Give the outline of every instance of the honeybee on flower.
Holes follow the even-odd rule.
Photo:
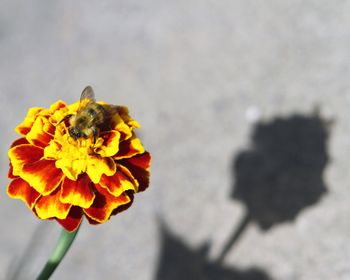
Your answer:
[[[141,125],[129,115],[129,109],[125,106],[117,106],[102,102],[96,102],[92,88],[88,86],[83,91],[79,102],[67,105],[61,100],[51,105],[48,109],[35,107],[30,109],[25,119],[15,130],[22,136],[14,142],[8,152],[10,163],[9,177],[11,182],[6,190],[10,197],[23,200],[39,219],[54,219],[58,222],[68,231],[73,231],[80,225],[82,218],[86,217],[90,224],[101,224],[107,221],[112,216],[128,208],[133,202],[135,194],[145,190],[149,184],[149,172],[151,156],[144,148],[135,131]]]
[[[113,116],[118,112],[118,106],[113,105],[109,104],[101,104],[97,103],[95,97],[94,92],[91,86],[87,86],[83,91],[81,95],[80,100],[79,107],[76,114],[69,114],[64,117],[60,123],[66,120],[69,120],[70,127],[68,129],[69,135],[75,140],[82,138],[88,138],[93,135],[94,144],[101,130],[107,131],[111,129],[110,125],[110,121]]]

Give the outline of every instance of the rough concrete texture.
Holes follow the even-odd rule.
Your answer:
[[[133,207],[103,225],[94,227],[84,223],[75,244],[51,279],[254,279],[309,280],[350,279],[350,221],[349,217],[350,153],[350,78],[350,2],[337,0],[281,1],[210,0],[144,1],[37,1],[3,0],[0,5],[0,74],[1,184],[0,279],[10,279],[25,253],[27,263],[20,264],[19,279],[34,279],[57,238],[60,228],[53,222],[39,222],[22,202],[9,199],[6,194],[8,161],[7,149],[16,136],[13,129],[24,117],[29,106],[47,106],[60,98],[70,104],[79,98],[81,90],[88,84],[93,86],[98,99],[112,103],[128,105],[133,115],[142,125],[140,134],[146,147],[153,155],[151,185],[146,192],[137,194]],[[34,242],[26,252],[30,239]],[[225,246],[227,252],[220,258]]]

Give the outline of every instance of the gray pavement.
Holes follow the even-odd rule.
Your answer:
[[[128,105],[132,114],[142,125],[140,133],[144,144],[153,155],[151,185],[147,191],[137,195],[133,207],[103,225],[95,227],[84,223],[74,246],[51,279],[217,279],[350,280],[350,208],[350,142],[348,137],[350,129],[350,1],[283,1],[279,0],[259,1],[195,0],[161,1],[35,1],[5,0],[0,3],[0,91],[1,167],[0,219],[2,223],[0,234],[0,279],[8,279],[24,253],[28,262],[17,276],[21,279],[33,279],[57,238],[60,229],[55,223],[38,221],[20,201],[9,199],[6,194],[8,161],[7,149],[16,136],[12,129],[24,118],[28,107],[49,105],[59,99],[72,103],[78,99],[83,88],[89,84],[94,87],[97,98],[112,103]],[[260,217],[249,217],[249,221],[222,262],[216,261],[242,220],[258,204],[259,213],[272,223],[265,228]],[[233,195],[232,185],[252,190]],[[298,207],[289,217],[280,217],[281,212],[291,210],[292,205]],[[323,124],[309,125],[309,119],[316,119]],[[30,240],[34,240],[31,250],[24,252]],[[244,193],[250,196],[250,204],[243,199]],[[280,210],[270,210],[269,205],[278,205]],[[301,122],[294,122],[294,115],[300,116]],[[305,199],[312,193],[313,201]],[[323,129],[328,129],[328,135],[322,134]],[[296,185],[298,191],[289,193]],[[260,131],[264,124],[268,129]],[[263,188],[271,190],[267,195]]]

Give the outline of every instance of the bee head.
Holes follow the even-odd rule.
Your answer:
[[[79,138],[83,137],[84,135],[80,130],[73,126],[72,126],[68,128],[68,131],[71,137],[75,140],[77,140]]]

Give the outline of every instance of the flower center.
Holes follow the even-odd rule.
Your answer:
[[[98,155],[94,151],[102,145],[103,141],[101,138],[97,139],[96,144],[93,143],[93,139],[87,138],[80,138],[75,140],[65,131],[60,130],[56,130],[55,137],[51,140],[49,144],[44,150],[44,159],[51,159],[55,160],[55,164],[57,168],[60,168],[67,177],[72,180],[76,180],[79,174],[86,172],[87,167],[90,160]]]
[[[93,155],[92,143],[90,139],[84,139],[82,138],[75,140],[67,134],[63,137],[64,142],[60,151],[57,151],[57,159],[64,158],[70,159],[73,160],[84,160],[88,157],[92,155]]]

